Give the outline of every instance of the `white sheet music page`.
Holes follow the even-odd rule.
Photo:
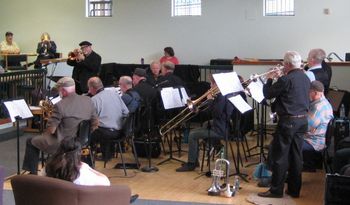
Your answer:
[[[253,99],[260,103],[264,100],[263,87],[263,83],[259,80],[255,81],[257,82],[251,82],[248,86],[249,91],[251,94]]]
[[[14,122],[16,121],[15,117],[19,116],[20,117],[23,119],[27,119],[28,118],[33,117],[33,116],[28,106],[24,100],[25,99],[20,99],[22,100],[17,100],[5,102],[4,103],[10,115],[11,121]]]
[[[216,83],[219,88],[222,95],[224,96],[230,93],[232,93],[239,92],[244,90],[239,80],[238,76],[236,72],[229,72],[227,73],[223,73],[213,74],[213,77]]]
[[[164,109],[168,109],[182,107],[184,106],[184,102],[183,104],[179,91],[179,89],[170,87],[166,87],[168,88],[163,88],[161,91],[161,95],[164,107]]]
[[[185,89],[186,88],[181,87],[180,89],[182,96],[182,100],[183,106],[187,104],[187,100],[189,99],[188,95]]]
[[[50,98],[51,103],[54,105],[59,102],[62,98],[59,96],[58,96],[54,98]]]
[[[252,109],[250,105],[245,101],[244,100],[241,96],[242,95],[238,95],[228,98],[231,103],[243,114],[244,113],[247,111]]]

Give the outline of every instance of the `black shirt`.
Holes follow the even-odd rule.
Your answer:
[[[276,106],[276,111],[279,116],[289,116],[306,115],[308,111],[309,107],[309,97],[310,81],[302,69],[293,69],[288,74],[279,78],[276,83],[272,84],[272,79],[268,79],[267,83],[263,86],[263,92],[266,99],[276,98],[275,104]]]

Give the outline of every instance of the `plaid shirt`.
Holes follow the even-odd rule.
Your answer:
[[[308,115],[308,131],[305,136],[305,140],[317,151],[321,151],[325,146],[325,136],[327,129],[328,122],[333,118],[333,112],[332,107],[328,101],[324,96],[320,99],[312,102],[311,101],[310,108]]]

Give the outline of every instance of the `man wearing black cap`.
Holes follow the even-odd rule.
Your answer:
[[[26,149],[23,162],[23,170],[28,171],[33,174],[37,174],[37,167],[39,159],[39,154],[40,150],[47,153],[52,154],[56,151],[61,141],[66,138],[72,138],[76,136],[80,122],[84,120],[90,120],[92,130],[96,129],[98,125],[98,118],[92,100],[86,96],[77,95],[75,92],[75,81],[70,77],[63,77],[57,82],[56,86],[62,99],[54,105],[52,113],[47,122],[47,128],[43,134],[27,139],[26,145]]]
[[[92,50],[92,45],[89,41],[84,41],[79,44],[81,52],[78,52],[77,56],[75,58],[71,58],[67,60],[67,64],[73,66],[74,66],[73,72],[72,75],[73,78],[76,82],[76,91],[78,94],[87,93],[88,91],[87,83],[89,79],[90,78],[98,75],[99,70],[101,65],[101,56]]]

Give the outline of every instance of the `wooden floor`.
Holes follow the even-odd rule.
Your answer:
[[[109,162],[106,168],[103,168],[103,163],[99,161],[96,162],[96,169],[109,177],[112,184],[127,184],[132,190],[133,194],[139,194],[141,199],[193,202],[217,204],[252,204],[246,201],[247,196],[255,195],[259,192],[267,190],[266,188],[260,188],[256,186],[257,182],[252,179],[252,174],[254,170],[255,166],[251,166],[247,168],[242,168],[240,172],[248,174],[248,183],[240,179],[241,190],[235,196],[231,198],[208,196],[206,191],[212,183],[212,179],[205,176],[201,176],[200,168],[195,169],[197,171],[180,173],[174,171],[182,164],[180,162],[172,160],[161,165],[157,165],[160,171],[153,173],[147,173],[131,169],[127,171],[128,176],[125,177],[122,169],[113,169],[113,166],[120,161],[120,157]],[[292,199],[286,195],[285,198],[289,198],[299,205],[318,205],[323,203],[325,173],[321,169],[315,173],[303,173],[303,181],[301,197],[297,199]],[[155,165],[168,157],[162,155],[157,159],[152,159],[152,164]],[[257,162],[259,158],[252,158],[247,162],[243,161],[245,165],[252,163]],[[148,164],[146,159],[140,157],[141,167]],[[256,145],[255,137],[249,137],[249,144]],[[131,152],[129,149],[125,155],[130,162]],[[187,153],[183,152],[181,159],[186,161],[187,157]],[[9,181],[5,182],[5,189],[11,189]],[[234,173],[234,168],[232,165],[229,173]],[[230,177],[230,183],[233,183],[235,177]],[[207,171],[208,169],[205,165],[203,170]],[[186,149],[186,143],[182,146]],[[179,157],[176,153],[174,157]]]

